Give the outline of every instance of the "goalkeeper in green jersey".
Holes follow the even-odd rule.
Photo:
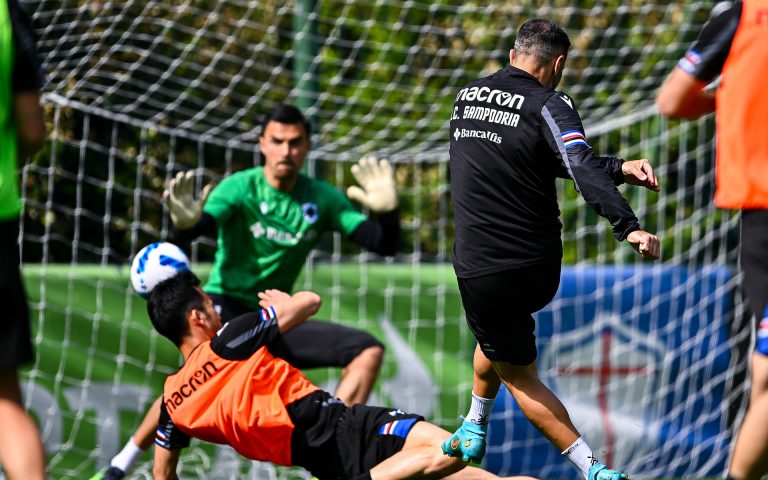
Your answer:
[[[302,174],[301,170],[311,146],[309,122],[296,107],[280,104],[265,116],[260,142],[263,165],[233,174],[214,187],[206,185],[197,197],[194,193],[195,180],[192,172],[181,172],[170,182],[165,197],[172,221],[177,230],[174,241],[184,244],[201,235],[217,237],[218,245],[212,270],[204,290],[212,299],[224,322],[241,314],[260,309],[257,293],[269,289],[290,291],[308,255],[325,232],[339,232],[364,248],[382,255],[395,255],[400,241],[399,211],[392,168],[388,162],[366,157],[352,167],[353,175],[360,185],[349,187],[346,196],[331,185]],[[279,345],[280,355],[297,368],[341,367],[342,373],[335,395],[348,405],[366,402],[381,365],[384,349],[378,340],[366,332],[325,321],[309,320],[286,334]],[[158,419],[159,402],[155,402],[142,424],[120,453],[112,461],[109,469],[93,478],[120,479],[152,442]],[[371,219],[359,211],[349,199],[357,201],[375,215]]]

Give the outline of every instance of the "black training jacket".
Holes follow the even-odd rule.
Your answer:
[[[629,233],[639,228],[637,218],[615,186],[623,182],[620,158],[596,156],[586,141],[581,120],[571,99],[564,94],[542,86],[534,77],[510,65],[492,75],[472,82],[457,94],[450,123],[451,193],[455,217],[456,238],[453,254],[453,262],[457,276],[467,278],[531,265],[562,256],[561,229],[555,183],[556,177],[573,179],[576,188],[595,211],[610,221],[617,240],[624,240]]]

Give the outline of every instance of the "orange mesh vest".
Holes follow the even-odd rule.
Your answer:
[[[192,436],[208,442],[228,444],[245,457],[285,465],[291,465],[291,437],[294,427],[285,406],[318,389],[299,371],[281,359],[273,357],[266,347],[262,347],[247,359],[234,361],[221,358],[210,348],[210,342],[205,342],[195,349],[178,372],[168,377],[164,387],[164,402],[174,424],[182,431]]]
[[[768,127],[768,93],[765,86],[768,75],[768,0],[745,0],[739,25],[723,68],[721,84],[716,96],[717,152],[716,174],[717,184],[715,202],[718,207],[731,209],[768,208]]]

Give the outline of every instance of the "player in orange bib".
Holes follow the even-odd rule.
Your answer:
[[[755,318],[749,328],[756,328],[755,349],[751,357],[751,385],[749,405],[736,437],[726,480],[758,480],[768,475],[768,143],[764,137],[768,123],[768,97],[765,90],[765,79],[768,74],[768,0],[745,0],[741,2],[720,2],[713,9],[710,19],[703,28],[697,41],[678,62],[659,91],[656,102],[661,113],[669,117],[694,118],[716,110],[716,184],[715,203],[720,209],[741,209],[740,265],[743,272],[742,287],[749,307]],[[719,76],[720,80],[716,90],[709,84]]]
[[[237,317],[223,326],[209,296],[200,289],[197,277],[189,271],[183,271],[155,287],[148,302],[148,315],[157,331],[175,343],[185,359],[184,366],[166,379],[156,440],[154,479],[175,479],[180,449],[189,445],[190,437],[231,446],[242,455],[250,459],[303,467],[320,479],[387,480],[412,478],[497,479],[495,475],[442,454],[439,442],[450,434],[416,415],[389,408],[356,405],[349,407],[311,383],[300,371],[272,353],[269,348],[285,332],[314,314],[320,307],[320,296],[306,291],[291,295],[274,289],[259,293],[262,310]]]

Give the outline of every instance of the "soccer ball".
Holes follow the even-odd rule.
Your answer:
[[[130,270],[131,283],[135,291],[142,297],[146,299],[157,284],[173,276],[179,271],[189,269],[189,260],[185,253],[177,246],[168,242],[157,242],[148,245],[141,249],[134,258]]]

